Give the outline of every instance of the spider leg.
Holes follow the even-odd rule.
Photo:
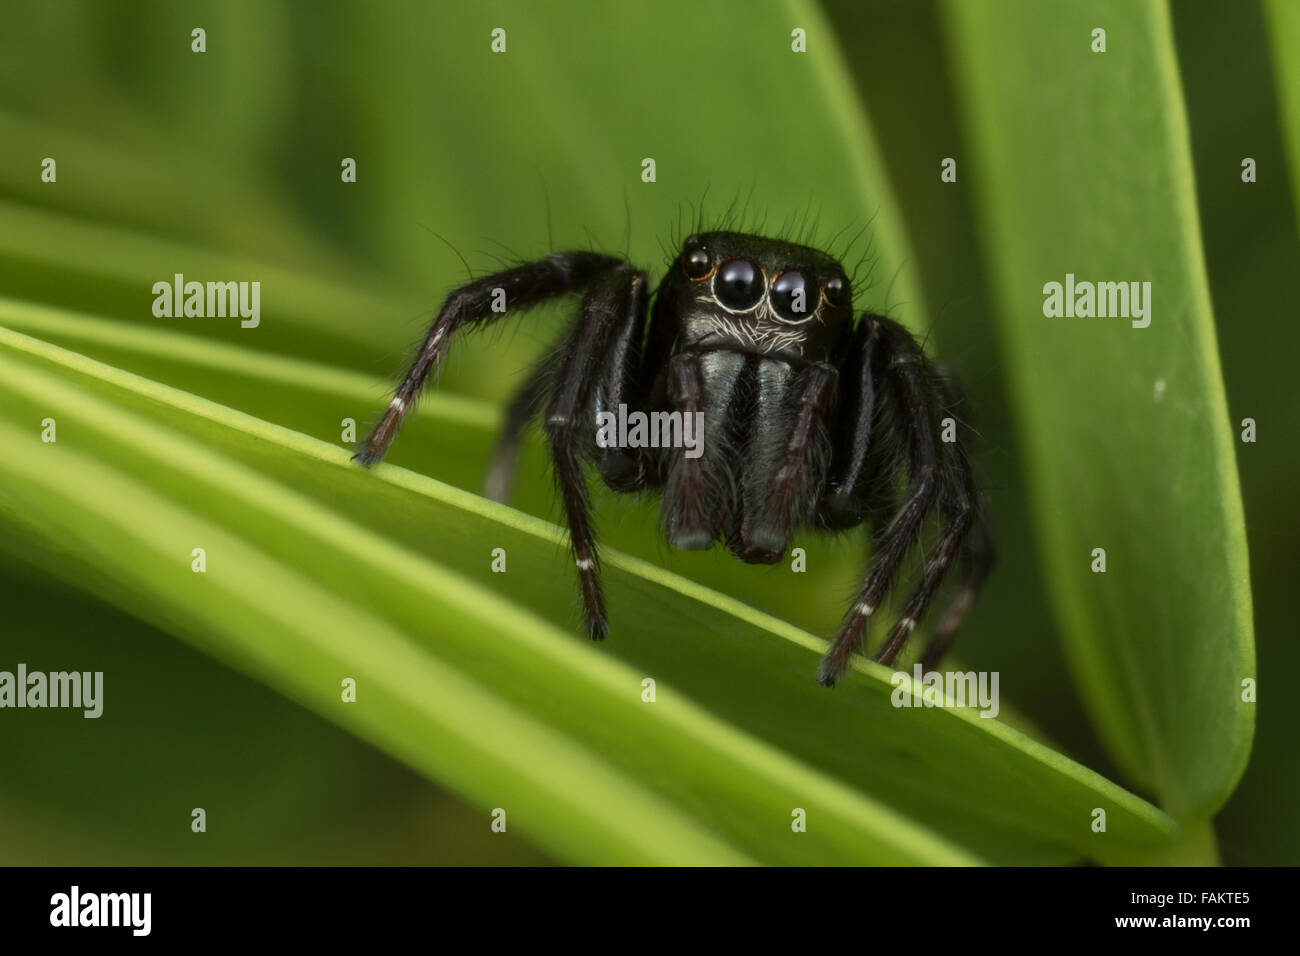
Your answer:
[[[875,367],[881,353],[876,347],[876,337],[872,333],[873,323],[881,317],[867,313],[855,331],[850,353],[839,378],[841,392],[834,453],[824,496],[818,507],[818,516],[822,524],[831,529],[844,529],[860,524],[869,511],[868,500],[879,481],[873,484],[867,461],[881,443],[879,433],[893,423],[885,421],[876,399],[876,380],[881,371]]]
[[[948,601],[934,628],[921,660],[923,671],[933,670],[948,650],[957,631],[968,613],[985,579],[996,561],[996,552],[989,527],[981,510],[977,507],[971,528],[962,544],[961,555],[963,578]],[[981,503],[973,478],[973,473],[964,450],[954,443],[944,447],[953,458],[950,468],[964,477],[966,494],[977,506]],[[965,396],[954,376],[947,374],[941,380],[946,402],[946,413],[958,418],[965,404]]]
[[[618,327],[604,353],[607,358],[596,385],[599,396],[598,405],[616,408],[621,404],[640,408],[644,398],[640,376],[647,293],[643,277],[636,285],[631,296],[617,306],[622,310]],[[539,414],[554,383],[555,373],[553,362],[549,358],[533,368],[525,382],[511,397],[484,484],[484,497],[506,504],[511,495],[523,429]],[[634,491],[644,486],[649,468],[641,449],[625,448],[600,449],[598,458],[602,476],[617,491]]]
[[[731,407],[747,364],[744,356],[732,352],[684,353],[673,356],[668,362],[667,399],[672,409],[686,416],[701,414],[709,429],[700,457],[688,458],[682,449],[674,449],[667,460],[665,485],[660,512],[665,535],[674,547],[681,550],[701,550],[709,548],[721,533],[728,535],[739,530],[733,527],[738,521],[737,457],[728,433],[732,422]],[[705,366],[707,362],[709,387],[705,390]]]
[[[661,514],[666,534],[674,546],[683,550],[701,550],[711,546],[716,534],[716,521],[708,502],[709,483],[703,458],[689,459],[682,456],[670,468],[661,507]],[[674,356],[670,362],[668,373],[668,395],[673,407],[684,415],[693,415],[703,410],[706,401],[703,385],[703,376],[697,356],[687,353]]]
[[[945,404],[943,391],[920,347],[906,330],[893,321],[871,317],[876,349],[881,350],[876,401],[889,402],[906,437],[909,484],[904,502],[882,535],[879,548],[841,628],[819,669],[819,682],[829,686],[838,679],[864,635],[870,617],[894,579],[906,553],[919,537],[924,518],[943,498],[949,522],[937,552],[926,567],[923,578],[907,602],[903,615],[874,659],[889,665],[924,613],[974,519],[977,505],[969,467],[963,455],[947,453],[936,439],[934,425]]]
[[[926,563],[921,579],[907,599],[900,618],[890,631],[874,659],[885,664],[890,663],[901,649],[932,601],[944,576],[953,563],[963,542],[974,523],[977,512],[977,500],[972,484],[957,477],[942,505],[947,520],[938,545]]]
[[[514,312],[533,306],[565,293],[584,290],[597,276],[627,266],[622,260],[590,252],[570,252],[557,254],[470,282],[449,294],[431,325],[414,359],[383,416],[354,456],[362,465],[372,465],[383,457],[424,383],[439,365],[453,336],[462,329],[483,326]],[[506,312],[492,311],[504,301]]]
[[[540,411],[540,407],[550,387],[552,370],[545,362],[534,368],[525,382],[511,398],[506,408],[505,418],[484,484],[484,497],[503,503],[509,503],[518,460],[521,432]]]
[[[648,294],[645,272],[623,274],[623,285],[609,302],[613,310],[607,321],[613,326],[600,353],[595,382],[594,412],[608,411],[617,415],[620,405],[632,410],[643,410],[648,406],[650,385],[643,362],[643,340],[645,335]],[[597,450],[597,461],[602,480],[615,491],[630,492],[646,487],[655,471],[650,449],[635,447],[605,447]]]
[[[583,456],[594,447],[596,393],[603,389],[617,397],[624,397],[621,384],[632,380],[634,372],[626,366],[639,356],[639,347],[618,352],[618,342],[638,339],[630,328],[640,329],[646,308],[645,274],[626,265],[595,280],[584,299],[581,314],[567,341],[544,418],[544,428],[553,458],[556,478],[568,522],[570,542],[579,577],[587,634],[594,640],[603,639],[609,631],[599,576],[599,557],[592,529],[588,489],[582,469]],[[610,364],[610,349],[621,355],[620,364]]]
[[[996,554],[988,527],[981,518],[975,522],[963,546],[964,577],[935,626],[921,660],[923,672],[935,669],[951,644],[956,632],[962,624],[996,559]]]
[[[775,563],[784,554],[794,527],[803,522],[811,506],[807,491],[819,487],[826,459],[825,422],[835,400],[838,373],[833,366],[819,364],[802,371],[791,425],[788,413],[769,407],[785,398],[786,379],[762,373],[792,373],[788,366],[768,361],[760,369],[757,413],[754,422],[754,442],[761,465],[749,469],[744,491],[744,512],[738,557],[748,562]]]

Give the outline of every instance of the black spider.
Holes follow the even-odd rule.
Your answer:
[[[583,292],[581,308],[555,358],[538,366],[512,400],[487,484],[487,495],[504,501],[515,465],[521,431],[544,405],[544,423],[579,574],[587,634],[601,640],[608,630],[582,465],[593,460],[606,484],[620,492],[659,488],[665,536],[678,549],[706,549],[720,538],[742,562],[779,562],[797,528],[842,529],[871,521],[875,556],[821,667],[818,680],[829,686],[839,678],[866,632],[867,625],[931,512],[941,515],[941,537],[875,660],[890,664],[922,617],[950,566],[962,556],[965,577],[934,631],[922,663],[931,668],[944,653],[994,559],[970,465],[960,443],[940,440],[945,417],[956,418],[963,400],[953,380],[939,373],[903,326],[868,311],[854,324],[850,283],[839,263],[824,252],[782,240],[721,231],[690,236],[657,289],[649,327],[647,275],[624,260],[591,252],[560,253],[470,282],[449,294],[388,408],[354,458],[367,466],[382,458],[425,381],[438,368],[454,335],[500,319],[503,299],[514,313],[566,293]],[[698,458],[679,448],[598,447],[597,415],[620,406],[644,412],[703,413],[708,435]],[[898,476],[907,475],[900,505]]]

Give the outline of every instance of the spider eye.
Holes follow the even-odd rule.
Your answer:
[[[706,278],[712,270],[711,259],[707,251],[701,246],[692,247],[689,241],[681,260],[683,269],[688,277],[696,280]]]
[[[827,302],[834,308],[842,307],[848,303],[848,284],[838,277],[834,277],[825,283],[823,290]]]
[[[809,318],[818,306],[814,291],[801,273],[791,271],[783,273],[773,282],[769,296],[772,307],[778,317],[795,322],[800,322]]]
[[[731,259],[721,265],[715,276],[713,286],[714,294],[718,301],[728,308],[737,311],[744,311],[754,306],[763,295],[763,281],[760,273],[753,263],[743,259]]]

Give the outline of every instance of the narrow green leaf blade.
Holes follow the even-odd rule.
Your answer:
[[[769,862],[970,863],[973,858],[846,787],[710,717],[682,695],[664,692],[652,709],[641,700],[640,676],[464,576],[402,548],[298,493],[286,456],[311,473],[322,466],[281,450],[278,482],[206,447],[221,441],[209,426],[206,444],[153,421],[143,409],[123,410],[70,377],[0,354],[3,388],[17,413],[44,409],[63,424],[58,444],[43,445],[37,431],[6,422],[0,436],[15,454],[5,456],[2,513],[49,549],[48,568],[75,580],[90,571],[105,597],[162,619],[201,647],[249,671],[483,804],[516,807],[517,821],[554,853],[585,862],[736,863],[752,854]],[[789,813],[800,805],[821,820],[821,830],[793,840]],[[343,710],[338,691],[344,675],[358,680],[358,706]],[[207,571],[195,575],[189,563],[193,546],[204,547]],[[186,418],[184,410],[149,402],[166,419]],[[335,476],[361,477],[343,459],[331,469]]]
[[[987,4],[955,0],[945,8],[973,153],[964,166],[984,221],[987,255],[994,274],[1000,328],[1027,453],[1042,552],[1072,665],[1094,720],[1116,760],[1177,817],[1204,818],[1227,800],[1248,759],[1254,716],[1241,684],[1254,674],[1250,586],[1241,500],[1202,255],[1185,118],[1166,7],[1155,2]],[[1151,282],[1150,326],[1136,329],[1128,318],[1049,318],[1044,314],[1047,282],[1066,283],[1068,274],[1087,282]],[[1106,52],[1092,52],[1094,28],[1106,29]],[[1106,573],[1093,573],[1094,548],[1106,551]]]
[[[1286,0],[1264,0],[1263,8],[1269,27],[1268,31],[1273,53],[1273,67],[1276,78],[1281,130],[1284,136],[1290,168],[1293,203],[1300,211],[1300,55],[1300,4]]]
[[[542,708],[536,716],[586,740],[600,710],[556,710],[535,699],[538,689],[565,686],[576,700],[584,680],[609,688],[610,654],[622,661],[624,693],[638,699],[640,676],[654,675],[662,692],[689,701],[697,746],[759,751],[767,780],[789,780],[797,793],[825,792],[821,806],[859,806],[863,791],[956,841],[1002,859],[1061,859],[1068,851],[1102,858],[1119,847],[1164,846],[1175,831],[1161,814],[1076,764],[1000,724],[965,710],[896,708],[888,672],[862,661],[849,685],[827,694],[811,680],[822,641],[644,562],[609,551],[605,561],[616,634],[599,650],[570,634],[533,623],[494,641],[467,627],[437,627],[423,646]],[[423,635],[468,583],[429,593],[429,566],[480,583],[469,604],[511,622],[519,620],[499,595],[508,582],[510,600],[562,626],[572,623],[568,568],[555,571],[562,540],[555,527],[392,466],[361,473],[338,449],[10,332],[5,345],[55,371],[61,370],[107,403],[98,413],[111,418],[118,406],[166,418],[167,428],[192,435],[178,446],[192,453],[196,441],[218,459],[185,465],[187,482],[204,481],[202,500],[225,513],[229,497],[253,497],[268,510],[252,522],[238,509],[226,518],[267,537],[262,546],[323,580],[327,591],[364,590],[404,634]],[[643,765],[645,739],[632,730],[617,739],[587,740],[616,763]],[[111,453],[116,467],[125,469],[155,446],[137,439]],[[1099,846],[1090,830],[1091,810],[1099,805],[1110,814],[1110,840]],[[490,573],[489,550],[505,547],[511,570],[503,579]],[[709,788],[698,767],[683,779],[672,778],[681,793]],[[296,492],[288,499],[256,475],[274,475]],[[181,468],[169,459],[146,468]],[[869,858],[864,845],[847,851]]]

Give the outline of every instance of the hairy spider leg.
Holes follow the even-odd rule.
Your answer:
[[[751,429],[752,436],[750,459],[743,491],[744,507],[738,557],[749,562],[772,563],[779,561],[789,545],[795,527],[806,523],[812,515],[830,456],[827,420],[835,401],[838,373],[834,367],[820,363],[797,369],[783,362],[761,361],[757,381],[757,409]],[[792,390],[794,395],[793,407],[763,414],[762,410],[782,402]]]
[[[644,409],[649,390],[642,361],[648,295],[643,273],[636,273],[634,297],[614,334],[596,386],[594,411],[616,410],[621,403],[632,409]],[[484,496],[506,504],[511,495],[523,430],[539,415],[554,385],[556,356],[548,356],[533,368],[525,382],[510,398],[484,486]],[[653,463],[640,448],[612,448],[598,449],[597,460],[602,478],[616,491],[634,491],[644,487],[653,479]]]
[[[921,578],[904,604],[900,618],[891,629],[874,659],[889,664],[901,649],[931,603],[944,576],[953,563],[963,542],[974,522],[976,513],[976,494],[972,484],[965,476],[957,475],[947,482],[941,493],[940,507],[946,518],[938,545],[925,563]],[[941,474],[947,470],[941,464]]]
[[[569,292],[588,290],[578,319],[570,335],[570,345],[557,372],[544,423],[570,530],[570,541],[581,584],[586,630],[593,639],[604,638],[608,629],[598,574],[598,556],[592,535],[586,487],[581,468],[586,408],[596,381],[626,382],[636,373],[621,374],[605,358],[613,335],[624,333],[627,325],[644,325],[645,276],[620,259],[587,252],[555,254],[467,284],[448,295],[389,406],[354,458],[365,466],[377,462],[386,451],[424,383],[438,367],[454,334],[464,328],[475,328]],[[491,310],[503,290],[508,312]],[[625,361],[639,359],[639,347],[625,350]]]
[[[599,557],[592,529],[588,489],[582,467],[584,454],[594,443],[596,398],[599,390],[615,401],[626,401],[638,371],[634,363],[639,359],[639,332],[643,328],[646,308],[645,274],[625,265],[596,279],[584,299],[579,318],[571,330],[544,419],[544,429],[551,448],[556,477],[567,518],[571,546],[580,581],[587,634],[594,640],[603,639],[609,631],[599,576]],[[621,350],[619,361],[611,364],[609,357],[620,343],[638,343]],[[605,449],[610,456],[619,455],[621,449]]]
[[[732,410],[736,404],[738,388],[746,369],[746,356],[732,352],[695,353],[687,351],[674,355],[668,360],[667,399],[672,409],[686,415],[701,413],[709,431],[700,458],[687,458],[681,449],[675,450],[668,463],[660,514],[665,535],[673,546],[682,550],[703,550],[712,546],[721,531],[725,537],[738,533],[739,508],[736,478],[739,451],[731,446]],[[708,362],[710,387],[706,392],[704,362]]]
[[[629,269],[623,275],[623,288],[608,300],[613,312],[609,319],[613,325],[599,355],[592,358],[597,364],[594,394],[590,402],[593,426],[600,411],[616,413],[621,405],[631,410],[643,410],[648,407],[653,375],[645,363],[644,344],[647,328],[649,293],[646,273]],[[643,447],[606,447],[596,449],[596,461],[603,481],[612,489],[619,492],[636,491],[656,482],[660,464],[654,458],[655,450]]]
[[[951,645],[956,632],[964,621],[996,560],[996,552],[989,529],[984,520],[977,519],[963,544],[962,558],[964,576],[945,608],[934,628],[921,660],[923,671],[934,670]]]
[[[876,391],[876,403],[890,403],[904,434],[909,483],[904,501],[879,539],[880,545],[839,631],[818,670],[818,680],[826,686],[837,682],[866,633],[869,620],[894,578],[907,552],[918,537],[924,519],[941,500],[951,504],[940,546],[926,567],[921,581],[905,604],[903,614],[873,659],[886,665],[892,662],[924,613],[972,523],[975,505],[974,480],[964,455],[949,456],[936,439],[934,425],[946,403],[942,388],[918,344],[900,324],[875,316],[863,316],[863,322],[870,321],[880,359],[872,363],[879,371],[869,376]]]
[[[963,577],[945,606],[934,628],[921,660],[923,671],[933,670],[948,650],[957,631],[971,608],[980,589],[996,561],[996,552],[990,530],[981,510],[977,507],[971,528],[962,543],[961,556]],[[965,403],[965,396],[954,376],[946,371],[941,381],[947,405],[946,412],[959,420]],[[966,496],[978,503],[978,491],[972,480],[973,470],[960,443],[944,444],[948,453],[964,460],[950,463],[950,471],[959,467],[967,482],[965,488]]]
[[[839,378],[840,396],[840,414],[831,468],[818,514],[821,523],[829,529],[840,530],[856,526],[864,520],[868,495],[874,479],[868,469],[868,460],[879,444],[880,430],[885,424],[876,407],[875,364],[878,360],[875,347],[874,323],[881,317],[866,313],[856,327],[849,353],[845,358]]]
[[[470,282],[449,294],[429,328],[417,353],[384,414],[353,458],[364,465],[374,464],[384,456],[425,382],[441,363],[452,337],[463,328],[484,326],[566,293],[583,291],[595,277],[626,265],[622,260],[594,253],[580,251],[557,254]],[[502,302],[504,296],[505,311],[493,311],[493,305]]]
[[[522,431],[540,413],[542,405],[551,388],[554,367],[548,362],[542,362],[533,368],[524,384],[517,390],[508,402],[502,427],[484,483],[484,497],[507,504],[511,496],[518,460]]]

